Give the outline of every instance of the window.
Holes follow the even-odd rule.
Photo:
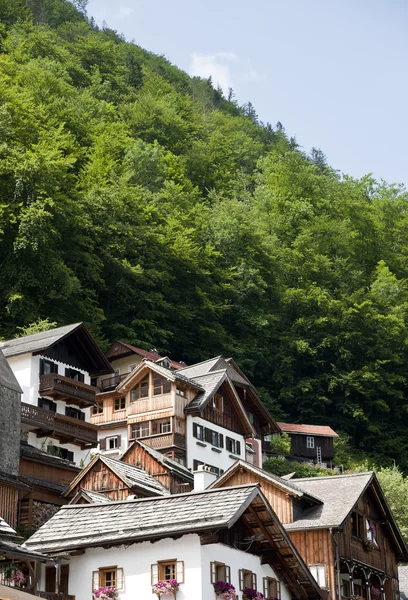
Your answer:
[[[151,565],[151,584],[153,585],[159,581],[167,580],[172,579],[176,579],[180,583],[184,583],[184,561],[177,561],[177,559],[170,559],[166,560],[163,560]]]
[[[350,589],[350,582],[347,580],[343,580],[345,579],[341,580],[341,596],[347,598],[348,598],[351,596]]]
[[[84,374],[77,370],[70,368],[65,368],[65,376],[75,381],[84,382]]]
[[[221,434],[215,431],[208,428],[204,428],[205,434],[205,441],[213,445],[213,446],[223,448],[223,434]]]
[[[352,526],[352,536],[361,539],[363,538],[363,516],[356,511],[353,511],[351,518]]]
[[[186,392],[185,389],[179,388],[181,387],[176,387],[176,394],[181,395],[179,396],[185,397]]]
[[[153,378],[153,395],[159,395],[169,393],[171,390],[171,383],[167,379],[160,376],[154,373]]]
[[[138,365],[134,364],[132,364],[128,366],[128,372],[132,372],[136,367]],[[116,370],[118,371],[117,375],[118,373],[119,375],[119,369],[117,369],[115,369],[115,374],[116,374]]]
[[[211,576],[211,583],[213,584],[219,581],[223,581],[229,583],[231,578],[230,575],[230,567],[223,563],[217,562],[210,562]]]
[[[227,437],[226,438],[226,449],[233,454],[238,455],[240,455],[241,451],[241,446],[240,441]]]
[[[149,422],[141,422],[143,423],[132,424],[131,427],[131,438],[133,439],[137,439],[142,437],[146,437],[150,435],[150,431]]]
[[[114,566],[110,567],[106,567],[100,568],[96,571],[93,572],[93,583],[92,587],[93,591],[101,587],[114,587],[118,590],[123,590],[124,584],[123,569]]]
[[[250,588],[256,590],[257,588],[257,578],[256,574],[249,570],[245,569],[239,569],[239,588],[242,592],[246,588]]]
[[[264,591],[263,591],[265,599],[266,600],[270,598],[275,598],[279,600],[280,598],[280,582],[274,578],[268,577],[263,577],[263,585]]]
[[[97,401],[95,406],[92,407],[92,414],[94,415],[103,413],[103,401]]]
[[[309,449],[314,449],[315,445],[315,442],[314,437],[308,436],[306,438],[306,447]]]
[[[366,540],[370,541],[377,547],[378,547],[377,538],[376,526],[374,522],[368,519],[365,520],[366,524],[366,533],[365,531],[366,536]]]
[[[116,411],[120,410],[125,409],[126,405],[126,398],[124,397],[120,398],[116,398],[114,402],[114,410]]]
[[[309,565],[309,568],[313,577],[314,577],[316,581],[320,587],[325,588],[326,586],[326,581],[325,566],[323,565]]]
[[[42,398],[38,398],[38,406],[41,408],[55,412],[57,407],[56,403],[50,400]]]
[[[73,452],[61,447],[53,445],[48,445],[47,448],[47,453],[53,456],[56,456],[63,459],[67,460],[71,462],[74,462],[74,454]]]
[[[44,375],[52,373],[58,373],[58,365],[52,361],[44,359],[40,359],[40,375]]]
[[[215,394],[213,397],[212,402],[213,408],[218,412],[223,412],[223,399],[222,395],[218,394]]]
[[[148,375],[142,379],[132,391],[131,394],[131,402],[136,401],[139,399],[148,397],[149,393],[149,377]]]
[[[169,419],[168,421],[164,421],[159,423],[159,429],[160,433],[170,433],[171,431],[171,423]]]
[[[193,462],[193,470],[198,470],[198,466],[204,465],[209,468],[211,472],[215,473],[218,476],[225,472],[221,469],[217,467],[201,461],[199,461],[195,459]]]
[[[193,436],[197,439],[203,441],[204,441],[205,437],[205,429],[203,426],[196,424],[198,423],[193,423]]]
[[[65,409],[65,415],[71,418],[80,420],[85,421],[85,413],[81,411],[81,410],[66,406]]]
[[[114,450],[120,448],[121,442],[121,438],[120,434],[115,436],[111,436],[104,438],[100,439],[99,444],[100,442],[100,450]]]

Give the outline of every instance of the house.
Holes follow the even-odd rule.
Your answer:
[[[120,600],[146,599],[152,597],[152,586],[158,582],[176,579],[179,584],[177,600],[207,600],[214,597],[213,584],[218,581],[230,582],[240,595],[246,586],[265,592],[267,598],[290,600],[324,599],[326,594],[318,585],[257,485],[246,485],[177,495],[101,504],[66,505],[24,544],[26,549],[61,557],[61,567],[69,568],[68,591],[77,600],[89,600],[93,591],[103,586],[114,586],[118,591]],[[45,573],[42,567],[40,581],[44,583]]]
[[[206,464],[217,474],[224,471],[237,459],[245,457],[247,439],[253,439],[256,435],[247,413],[226,368],[188,377],[181,372],[144,359],[112,390],[97,394],[97,403],[91,416],[91,423],[99,426],[100,451],[117,458],[125,452],[132,441],[138,440],[190,469],[196,470],[199,465]]]
[[[82,322],[2,342],[0,346],[23,392],[21,407],[21,428],[27,442],[31,445],[80,465],[90,459],[90,449],[97,447],[97,429],[90,421],[90,409],[94,406],[97,389],[91,385],[91,378],[112,372],[110,364]]]
[[[279,422],[277,424],[281,431],[288,434],[291,440],[291,445],[290,458],[294,460],[312,462],[331,466],[334,455],[334,439],[340,437],[332,428],[328,426],[297,424],[292,424]]]
[[[233,485],[258,483],[265,496],[278,515],[285,523],[285,528],[294,544],[321,587],[327,589],[332,600],[361,596],[367,600],[394,600],[398,594],[398,563],[408,561],[408,550],[374,473],[367,473],[298,479],[292,482],[267,473],[243,461],[239,461],[210,486],[215,489]]]
[[[164,495],[168,495],[169,491],[154,477],[150,475],[143,469],[112,458],[106,455],[96,454],[91,461],[76,477],[63,492],[63,497],[71,499],[84,491],[97,492],[101,495],[105,496],[105,500],[125,500],[130,497],[144,497]],[[81,497],[85,500],[85,496],[81,493]],[[96,497],[92,496],[91,501]]]
[[[401,600],[408,600],[408,566],[406,565],[402,565],[398,567],[399,585],[400,596]]]

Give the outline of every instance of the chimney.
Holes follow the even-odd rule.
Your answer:
[[[194,478],[194,491],[202,491],[209,487],[211,483],[212,483],[217,479],[217,475],[211,471],[210,467],[203,465],[199,465],[197,470],[193,472]]]

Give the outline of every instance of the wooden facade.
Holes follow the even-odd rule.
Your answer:
[[[18,504],[19,496],[19,488],[16,486],[8,485],[0,480],[0,499],[1,517],[14,529],[17,525]]]

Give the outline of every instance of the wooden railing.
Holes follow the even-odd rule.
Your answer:
[[[100,392],[104,392],[115,389],[119,383],[125,379],[129,374],[130,373],[125,373],[123,374],[117,375],[104,379],[100,382]]]
[[[94,405],[95,401],[96,393],[99,392],[98,388],[92,386],[55,373],[49,373],[51,374],[40,375],[39,394],[58,399],[65,399],[70,401],[71,403],[80,404]]]
[[[97,436],[98,426],[69,417],[29,404],[21,402],[21,422],[27,425],[30,425],[34,428],[54,432],[56,437],[67,438],[71,438],[87,444],[97,444]]]
[[[62,593],[50,592],[45,592],[39,591],[36,595],[47,600],[75,600],[75,596]]]
[[[177,433],[172,434],[168,434],[158,435],[147,437],[137,438],[141,441],[152,448],[157,449],[161,449],[170,447],[174,446],[185,447],[185,437]]]
[[[127,412],[128,416],[136,414],[141,414],[158,411],[168,408],[173,408],[173,397],[170,393],[166,395],[162,395],[155,397],[140,399],[130,403],[128,407]]]

